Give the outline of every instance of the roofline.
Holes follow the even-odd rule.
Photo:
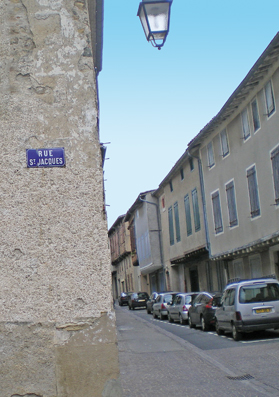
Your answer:
[[[238,104],[233,102],[239,101],[240,103],[248,93],[254,86],[258,85],[257,78],[254,82],[253,80],[256,76],[257,71],[259,75],[259,80],[261,79],[263,74],[267,71],[271,64],[263,65],[267,57],[271,56],[274,50],[279,50],[279,33],[278,31],[273,39],[259,58],[250,70],[246,76],[229,98],[221,109],[218,113],[188,144],[188,148],[191,148],[201,142],[207,133],[211,132],[218,124],[223,121],[233,113],[236,108],[238,108]],[[248,92],[244,96],[240,95],[244,88],[248,88]],[[227,111],[232,111],[228,116],[224,113]],[[278,59],[278,53],[275,58]],[[273,58],[272,61],[273,64]]]
[[[131,216],[140,205],[142,205],[143,201],[140,198],[140,197],[149,193],[151,193],[151,195],[154,191],[155,193],[155,189],[151,190],[150,190],[140,193],[137,198],[133,204],[129,209],[126,214],[124,220],[125,222],[129,220]]]
[[[123,218],[124,220],[125,215],[120,215],[115,221],[108,231],[109,236],[121,222],[122,224]]]

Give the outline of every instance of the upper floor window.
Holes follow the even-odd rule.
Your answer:
[[[193,171],[194,169],[194,161],[192,157],[189,158],[190,171]]]
[[[179,214],[178,208],[178,204],[179,203],[175,202],[174,207],[175,226],[176,237],[176,241],[179,242],[181,240],[180,231]]]
[[[213,148],[213,145],[211,141],[207,146],[208,163],[208,165],[210,168],[214,166],[215,164]]]
[[[225,157],[229,154],[229,149],[227,133],[226,129],[223,129],[220,134],[221,142],[222,156]]]
[[[275,104],[273,90],[271,82],[271,79],[265,86],[265,95],[266,101],[267,115],[270,116],[275,110]]]
[[[221,208],[220,199],[219,195],[219,191],[217,191],[212,194],[212,200],[213,212],[215,229],[215,233],[218,234],[222,232],[223,232],[223,226]]]
[[[242,112],[241,114],[242,124],[243,132],[243,136],[244,140],[248,139],[250,136],[250,127],[249,122],[248,111],[246,107]]]
[[[162,197],[161,201],[161,205],[163,212],[165,209],[165,197]]]
[[[170,191],[173,192],[173,188],[172,179],[169,183]]]
[[[256,98],[252,101],[251,105],[252,111],[253,122],[254,132],[256,132],[260,127],[260,120],[258,108],[257,100]]]
[[[230,181],[226,186],[227,201],[229,216],[229,221],[230,227],[236,226],[238,225],[238,221],[236,203],[235,192],[234,181]]]
[[[180,174],[181,180],[184,180],[184,171],[182,167],[180,170]]]
[[[169,231],[170,245],[173,245],[174,243],[174,229],[173,216],[173,212],[172,207],[173,206],[169,207],[168,212],[169,227]]]
[[[278,206],[279,202],[279,146],[276,146],[278,147],[271,152],[271,157],[273,173],[273,177],[275,194],[275,202]]]
[[[250,202],[251,217],[253,218],[260,215],[260,206],[258,188],[256,171],[256,167],[252,166],[251,168],[247,170],[247,174],[248,186]]]
[[[196,232],[200,230],[201,225],[200,224],[200,216],[199,212],[198,195],[197,190],[196,188],[192,190],[192,198],[193,206],[194,218],[195,230]]]
[[[187,194],[184,198],[185,211],[186,217],[187,237],[188,236],[192,234],[192,223],[191,219],[190,202],[189,195]]]

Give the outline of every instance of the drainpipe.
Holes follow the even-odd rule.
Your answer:
[[[205,229],[206,241],[206,248],[209,254],[209,258],[211,258],[211,248],[209,235],[208,220],[207,221],[206,206],[205,196],[204,181],[202,167],[202,163],[200,158],[201,157],[192,155],[189,149],[189,155],[192,159],[193,158],[197,159],[198,163],[199,171],[199,175],[201,191],[202,201],[203,213]]]
[[[160,251],[160,259],[163,266],[163,272],[164,278],[163,276],[164,287],[165,292],[166,290],[166,283],[165,270],[163,258],[163,253],[161,235],[161,229],[162,231],[161,225],[161,221],[159,213],[159,208],[158,204],[153,202],[142,199],[140,195],[139,197],[140,201],[145,202],[145,203],[155,205],[156,207],[157,218],[158,224],[159,247]]]

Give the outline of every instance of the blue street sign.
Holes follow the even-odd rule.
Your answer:
[[[64,148],[54,148],[46,149],[42,148],[44,149],[26,149],[27,165],[28,168],[43,167],[64,167],[65,165],[65,159]]]

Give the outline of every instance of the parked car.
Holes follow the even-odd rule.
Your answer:
[[[146,307],[147,300],[149,299],[149,295],[145,292],[140,292],[136,293],[132,293],[131,295],[128,303],[130,311],[132,308],[133,310],[137,307]]]
[[[119,297],[118,300],[119,306],[128,305],[128,302],[132,293],[133,292],[122,292]]]
[[[193,302],[191,307],[189,309],[188,320],[190,329],[197,326],[201,326],[203,331],[207,331],[211,327],[215,325],[215,313],[217,306],[220,302],[221,296],[223,294],[219,293],[200,292],[196,297]]]
[[[167,307],[168,313],[168,318],[169,322],[178,321],[182,324],[186,324],[188,321],[188,311],[194,299],[198,294],[199,293],[180,293],[175,296],[172,304]]]
[[[279,283],[276,279],[270,278],[261,278],[259,279],[242,280],[227,285],[222,296],[219,306],[216,310],[216,332],[220,335],[225,333],[225,331],[232,332],[233,338],[236,342],[241,339],[242,333],[268,329],[273,328],[279,328]]]
[[[168,305],[172,304],[174,297],[180,292],[168,292],[164,293],[159,293],[154,304],[153,305],[153,318],[157,318],[158,317],[162,320],[166,318],[167,318],[168,312]]]
[[[154,304],[156,299],[158,295],[158,293],[157,292],[153,292],[150,296],[147,302],[147,313],[150,314],[153,312],[153,304]]]

